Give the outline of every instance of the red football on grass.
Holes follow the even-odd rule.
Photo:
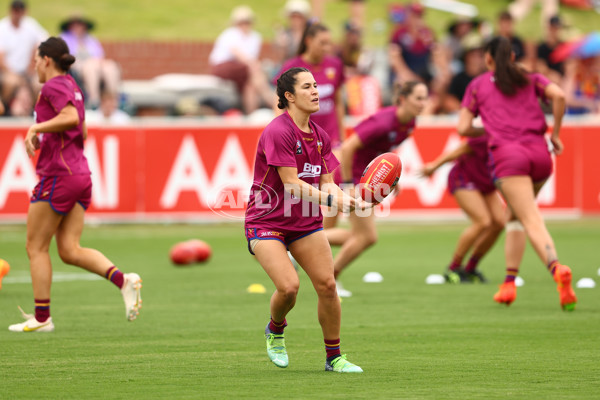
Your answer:
[[[380,155],[370,162],[363,173],[358,187],[360,196],[367,202],[378,204],[387,196],[392,192],[397,184],[401,174],[402,164],[398,155],[394,153],[389,152]]]
[[[196,252],[194,247],[189,245],[185,242],[181,242],[176,244],[171,248],[170,253],[170,258],[173,263],[177,265],[187,265],[195,262],[196,258]]]
[[[195,256],[195,262],[203,262],[207,261],[210,257],[212,253],[211,247],[205,242],[201,240],[195,239],[191,239],[186,242],[189,246],[193,248]]]

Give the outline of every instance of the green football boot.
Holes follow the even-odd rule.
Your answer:
[[[325,371],[330,371],[342,373],[361,373],[364,371],[360,367],[346,360],[346,356],[345,354],[336,358],[330,362],[326,361],[325,367]]]
[[[288,357],[285,344],[284,335],[283,333],[281,334],[272,333],[267,327],[265,330],[267,353],[270,359],[277,367],[284,368],[288,367]]]

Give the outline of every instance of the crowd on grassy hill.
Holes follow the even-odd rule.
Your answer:
[[[422,17],[427,11],[419,2],[388,5],[389,21],[393,25],[387,43],[381,43],[380,48],[386,48],[386,57],[378,57],[378,52],[364,47],[362,39],[366,29],[371,29],[365,22],[366,8],[372,5],[365,0],[348,0],[348,20],[344,26],[342,37],[336,43],[322,44],[329,55],[340,59],[343,64],[346,113],[360,117],[389,102],[389,89],[393,83],[418,80],[426,83],[432,95],[426,114],[445,114],[457,112],[465,89],[470,80],[485,70],[482,49],[485,42],[495,35],[505,36],[511,40],[516,58],[525,69],[542,73],[563,87],[567,94],[568,114],[600,114],[600,56],[570,57],[570,49],[563,41],[565,25],[558,11],[558,0],[543,0],[542,22],[543,38],[539,43],[517,36],[513,25],[527,13],[527,0],[516,0],[493,21],[459,16],[447,26],[444,37],[437,37]],[[238,104],[227,104],[214,99],[205,100],[196,113],[218,115],[236,113],[250,114],[261,108],[274,108],[274,82],[285,62],[298,55],[298,50],[311,39],[303,36],[306,28],[317,21],[327,28],[324,0],[288,0],[283,7],[287,22],[276,32],[268,58],[261,58],[262,37],[254,28],[256,16],[250,6],[238,6],[231,11],[230,27],[220,33],[208,58],[212,74],[233,83],[239,99]],[[49,36],[45,28],[27,14],[27,4],[21,0],[14,0],[10,4],[7,16],[0,20],[0,107],[6,116],[30,116],[39,88],[31,61],[38,44]],[[120,81],[119,66],[115,61],[106,58],[101,44],[92,34],[94,22],[79,15],[66,18],[60,26],[61,36],[78,59],[71,72],[85,92],[89,119],[127,122],[129,116],[118,109]]]

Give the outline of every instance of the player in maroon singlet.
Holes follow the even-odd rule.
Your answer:
[[[324,337],[326,353],[325,370],[340,372],[362,372],[361,368],[347,361],[340,351],[341,306],[336,293],[331,249],[323,231],[320,205],[333,206],[345,212],[368,207],[364,202],[345,195],[333,181],[332,173],[339,163],[332,153],[330,139],[322,128],[310,120],[310,116],[319,110],[319,94],[314,76],[306,68],[292,68],[283,73],[277,82],[278,107],[285,112],[277,117],[265,128],[259,140],[254,167],[254,179],[246,213],[245,228],[249,251],[253,254],[274,283],[276,289],[271,298],[270,308],[271,318],[265,330],[268,357],[277,366],[283,368],[288,367],[288,357],[283,334],[286,324],[286,316],[295,305],[299,284],[299,278],[287,254],[288,249],[310,278],[318,296],[318,317]]]
[[[422,83],[412,81],[395,87],[394,101],[395,105],[383,108],[357,125],[354,129],[354,134],[348,137],[342,144],[341,172],[345,188],[353,193],[353,185],[358,184],[367,165],[376,157],[386,152],[392,151],[406,139],[410,136],[415,126],[416,117],[425,108],[428,97],[427,87]],[[334,259],[335,278],[354,260],[364,251],[378,240],[373,210],[367,214],[349,214],[351,229],[334,228],[326,229],[327,237],[331,245],[342,246]],[[337,288],[339,297],[349,297],[353,294],[346,289],[337,280]]]
[[[506,279],[494,297],[495,301],[509,305],[516,299],[515,280],[524,250],[524,231],[536,252],[556,282],[561,306],[566,310],[574,310],[577,300],[571,285],[572,276],[571,269],[567,266],[560,264],[553,240],[546,227],[535,198],[552,172],[552,162],[545,136],[547,126],[544,114],[539,104],[539,99],[552,101],[554,124],[550,138],[555,154],[559,155],[564,148],[559,136],[566,103],[563,90],[539,73],[528,74],[516,64],[510,43],[506,38],[496,37],[485,46],[485,60],[488,71],[470,82],[463,97],[458,126],[458,133],[464,136],[478,136],[484,133],[483,128],[473,128],[472,121],[479,114],[488,135],[489,164],[497,187],[508,204],[513,216],[507,224]]]
[[[52,278],[52,267],[48,250],[52,237],[55,237],[59,255],[65,263],[77,266],[105,277],[119,287],[125,302],[127,320],[134,320],[141,305],[140,290],[142,281],[137,273],[123,274],[98,250],[80,247],[80,238],[84,224],[84,211],[89,206],[91,197],[91,183],[90,172],[83,150],[83,143],[87,135],[84,117],[84,100],[82,92],[74,80],[67,72],[75,61],[63,39],[52,37],[40,44],[35,60],[35,65],[39,80],[43,86],[35,106],[36,123],[29,128],[25,140],[25,146],[30,157],[40,148],[36,169],[40,180],[33,191],[27,218],[27,239],[26,248],[29,259],[35,305],[35,315],[24,314],[25,322],[9,326],[9,330],[17,332],[49,332],[55,330],[50,314],[50,293]]]

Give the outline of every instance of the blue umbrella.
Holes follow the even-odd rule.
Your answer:
[[[586,36],[581,45],[577,47],[573,53],[574,56],[581,58],[585,58],[594,57],[600,55],[600,32],[592,32]]]

